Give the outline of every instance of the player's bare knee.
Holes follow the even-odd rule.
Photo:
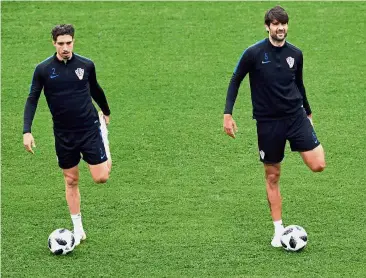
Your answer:
[[[314,172],[320,172],[324,171],[324,170],[326,166],[326,165],[325,161],[319,161],[315,163],[310,165],[310,169]]]
[[[94,182],[99,184],[106,183],[108,181],[109,177],[109,172],[104,172],[106,173],[103,173],[97,176],[93,176],[93,178]]]
[[[65,178],[66,186],[71,187],[77,186],[78,184],[78,177],[73,175],[65,175],[64,178]]]
[[[277,188],[278,186],[280,175],[280,173],[279,172],[275,172],[273,173],[267,173],[266,176],[266,180],[268,185],[273,189]]]

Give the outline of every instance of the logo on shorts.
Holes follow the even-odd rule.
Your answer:
[[[262,150],[260,150],[260,153],[259,151],[261,159],[264,159],[265,155],[265,152]]]
[[[83,78],[84,73],[84,69],[80,68],[77,68],[75,71],[76,75],[78,76],[79,80],[82,80]]]
[[[316,135],[314,131],[313,130],[312,135],[314,140],[314,144],[315,142],[317,145],[318,141],[317,136]]]
[[[106,153],[104,152],[102,148],[100,148],[100,158],[103,159],[106,157]]]
[[[294,58],[291,57],[287,57],[286,60],[290,68],[292,68],[294,64]]]

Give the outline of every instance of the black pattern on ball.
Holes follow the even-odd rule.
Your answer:
[[[300,236],[300,240],[301,239],[305,242],[307,242],[307,236],[303,235],[305,236]]]
[[[296,239],[295,241],[294,237],[291,236],[290,241],[289,239],[289,243],[290,247],[294,249],[296,246]]]
[[[290,228],[284,232],[283,235],[287,235],[291,233],[293,230],[293,228]]]
[[[281,239],[281,243],[282,247],[286,248],[287,250],[287,246]]]
[[[51,239],[49,237],[48,242],[48,246],[50,250],[51,248]]]
[[[62,228],[64,229],[60,229],[59,232],[60,233],[64,233],[66,229]]]
[[[57,249],[59,250],[55,250],[54,254],[57,255],[61,255],[63,252],[63,250],[61,249]]]
[[[74,246],[75,242],[75,238],[74,235],[71,235],[71,246]]]
[[[59,245],[66,246],[67,245],[67,241],[60,238],[55,238],[55,240]]]

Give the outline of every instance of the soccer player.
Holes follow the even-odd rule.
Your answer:
[[[249,73],[249,77],[253,110],[253,117],[256,121],[259,153],[260,160],[264,165],[267,197],[274,226],[274,236],[271,242],[272,247],[281,247],[280,237],[284,229],[282,221],[282,203],[279,186],[281,163],[284,157],[285,143],[288,139],[292,151],[299,152],[306,165],[314,172],[322,172],[325,167],[325,160],[324,151],[315,133],[312,122],[312,112],[307,98],[303,80],[303,55],[301,50],[286,41],[289,18],[287,12],[279,5],[266,12],[264,20],[266,29],[269,37],[247,48],[243,53],[235,69],[228,88],[224,116],[223,126],[226,134],[234,138],[237,126],[232,116],[233,109],[240,85],[245,76]]]
[[[88,164],[92,178],[97,183],[104,183],[108,180],[112,164],[109,146],[107,126],[110,120],[110,109],[103,90],[97,82],[95,66],[91,60],[73,53],[74,41],[74,29],[72,25],[62,24],[54,27],[51,33],[56,53],[36,66],[28,98],[25,105],[24,116],[23,141],[25,149],[34,155],[35,141],[31,132],[31,128],[42,88],[52,115],[55,140],[55,147],[59,166],[63,171],[66,188],[66,198],[74,228],[75,244],[77,245],[87,238],[82,224],[80,206],[80,195],[78,186],[79,174],[78,164],[81,158]],[[93,104],[92,99],[96,102],[102,111],[98,113]]]

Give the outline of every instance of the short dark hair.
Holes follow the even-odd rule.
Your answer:
[[[283,24],[285,24],[289,22],[289,17],[286,11],[280,6],[275,6],[266,12],[264,19],[266,25],[269,26],[271,25],[269,24],[276,20],[277,21]]]
[[[74,37],[75,30],[73,26],[74,25],[68,24],[59,24],[61,25],[56,25],[52,30],[51,32],[53,40],[54,41],[56,42],[57,41],[57,37],[59,36],[66,35],[70,35],[73,39]]]

